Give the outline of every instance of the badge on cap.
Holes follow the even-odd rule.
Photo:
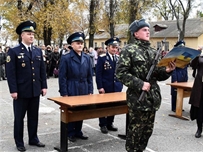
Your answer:
[[[33,26],[30,26],[30,30],[34,31],[34,30]]]
[[[8,55],[6,59],[6,61],[8,64],[11,60],[10,56]]]

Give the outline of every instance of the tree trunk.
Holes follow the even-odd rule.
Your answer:
[[[51,38],[52,32],[52,28],[47,28],[44,24],[44,33],[43,31],[44,42],[45,46],[50,45],[51,45]]]
[[[115,30],[114,32],[115,27],[114,16],[114,11],[115,13],[114,8],[115,7],[113,1],[115,0],[110,0],[109,6],[110,10],[110,19],[109,17],[110,21],[109,24],[110,32],[110,36],[113,37],[115,36]]]
[[[138,8],[139,0],[138,1],[136,0],[130,0],[129,5],[129,10],[130,8],[129,15],[129,25],[135,20],[138,15]],[[134,36],[132,35],[131,34],[129,30],[128,32],[128,43],[133,43],[134,41]]]
[[[96,15],[97,13],[97,8],[96,10],[97,6],[98,8],[99,2],[98,0],[91,0],[90,5],[90,14],[89,29],[89,47],[94,47],[94,35],[96,31],[95,22]]]

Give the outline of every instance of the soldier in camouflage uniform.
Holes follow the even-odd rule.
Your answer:
[[[126,150],[129,152],[142,152],[146,147],[153,130],[155,115],[156,111],[160,108],[161,98],[160,89],[156,81],[160,81],[168,79],[175,68],[174,62],[170,62],[167,67],[156,67],[149,82],[145,82],[146,77],[156,55],[156,50],[150,47],[149,38],[150,40],[149,24],[144,21],[146,20],[142,19],[140,20],[136,20],[130,25],[129,29],[131,33],[135,38],[135,42],[124,47],[121,52],[120,57],[116,71],[116,76],[122,83],[128,87],[127,94],[127,103],[129,111],[129,121],[126,140]],[[146,95],[143,101],[138,101],[140,95],[143,90],[146,91]]]

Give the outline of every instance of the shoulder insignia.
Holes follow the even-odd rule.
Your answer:
[[[106,52],[105,54],[101,54],[100,57],[102,57],[106,56]]]
[[[69,51],[68,51],[63,54],[64,55],[69,54],[71,52]]]
[[[8,64],[11,60],[10,56],[8,55],[6,59],[6,61]]]

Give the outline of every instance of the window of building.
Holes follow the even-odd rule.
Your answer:
[[[96,45],[93,47],[97,47],[97,42],[96,41],[94,45]]]
[[[105,45],[103,41],[101,44],[103,45],[101,46],[104,50]]]

